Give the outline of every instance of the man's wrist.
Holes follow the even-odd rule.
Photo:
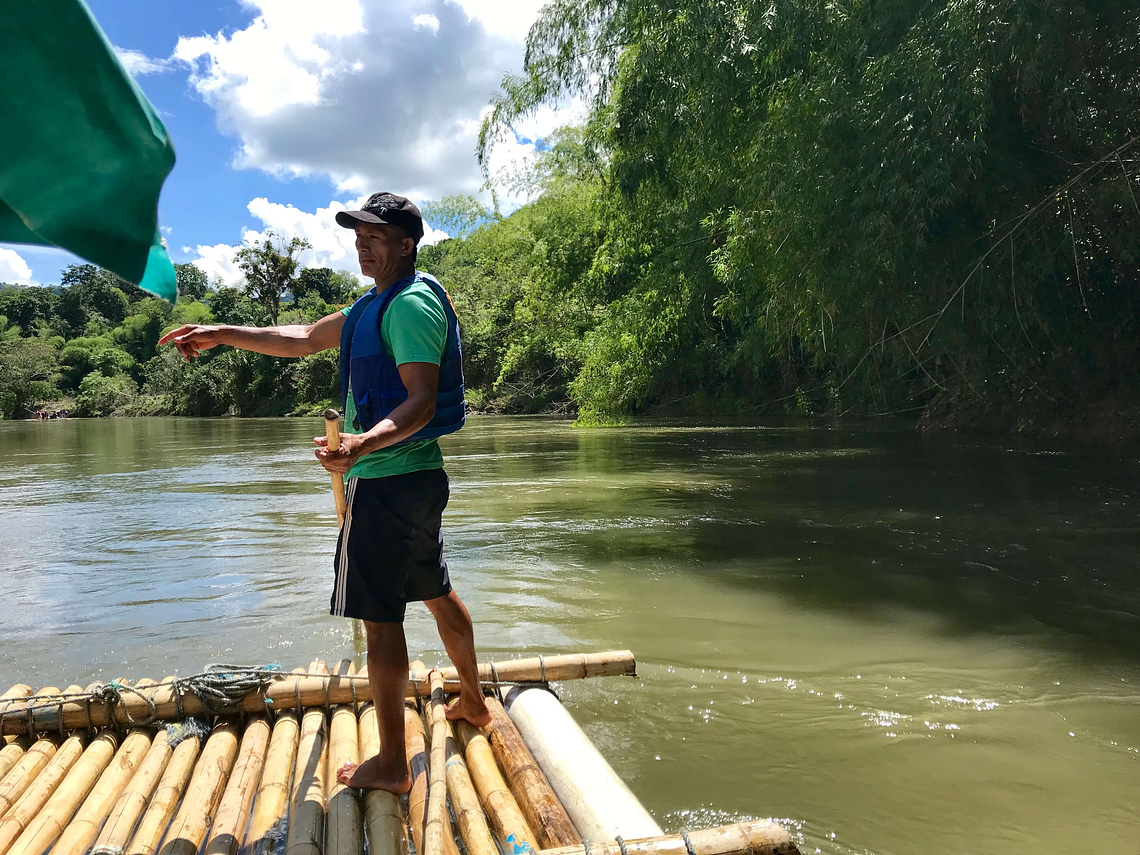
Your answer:
[[[384,436],[379,429],[383,423],[377,425],[367,432],[361,435],[362,440],[361,447],[361,455],[369,454],[384,447]]]

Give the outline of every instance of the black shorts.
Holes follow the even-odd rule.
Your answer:
[[[335,582],[331,602],[331,614],[374,622],[403,622],[407,602],[427,600],[447,595],[451,590],[447,565],[443,555],[441,516],[449,498],[449,481],[444,469],[432,469],[379,478],[351,478],[347,486],[347,511],[338,541],[335,563]]]

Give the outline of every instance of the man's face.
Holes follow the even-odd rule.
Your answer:
[[[356,236],[355,242],[362,274],[371,278],[382,278],[403,268],[414,244],[399,227],[382,224],[358,223],[355,228]]]

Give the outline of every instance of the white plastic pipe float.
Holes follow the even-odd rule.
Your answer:
[[[566,709],[551,692],[538,688],[514,689],[506,695],[505,704],[509,714],[583,839],[600,842],[620,837],[630,840],[661,836],[664,832],[612,768]]]

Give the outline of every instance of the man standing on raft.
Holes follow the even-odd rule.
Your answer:
[[[446,651],[460,674],[461,692],[458,703],[446,710],[448,719],[463,718],[480,727],[491,720],[479,685],[472,623],[469,613],[451,586],[443,550],[441,515],[450,494],[437,437],[458,430],[464,423],[462,358],[457,318],[445,291],[435,279],[415,269],[418,243],[424,232],[419,208],[402,196],[378,192],[359,211],[337,212],[337,224],[355,230],[360,269],[376,285],[350,308],[331,314],[308,326],[247,327],[186,325],[164,335],[159,344],[173,343],[186,360],[220,344],[275,356],[300,357],[340,345],[340,370],[346,429],[339,451],[328,451],[326,437],[316,437],[316,457],[328,471],[348,475],[346,515],[337,545],[331,614],[363,620],[366,629],[368,675],[381,735],[380,754],[359,765],[348,764],[338,772],[338,780],[350,786],[404,793],[411,785],[404,749],[404,706],[409,666],[403,623],[407,601],[423,600],[434,617]]]

